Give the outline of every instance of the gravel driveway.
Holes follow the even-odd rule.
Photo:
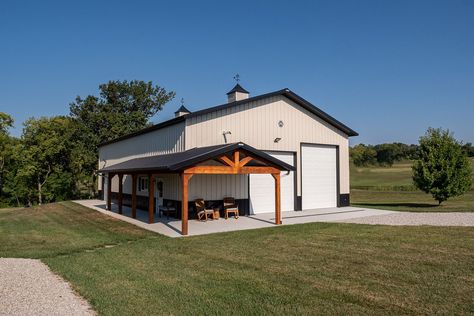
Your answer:
[[[396,225],[420,225],[443,226],[474,226],[474,213],[441,213],[429,212],[425,213],[405,212],[395,212],[388,214],[371,216],[335,221],[336,222],[367,224]]]
[[[0,258],[0,315],[20,315],[24,316],[33,315],[96,315],[86,301],[73,292],[68,283],[50,271],[48,267],[39,260],[26,259]]]

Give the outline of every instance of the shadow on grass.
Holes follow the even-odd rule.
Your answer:
[[[395,203],[354,203],[353,205],[357,206],[384,207],[401,207],[420,208],[435,208],[439,206],[438,204],[418,203],[397,203],[393,202]]]

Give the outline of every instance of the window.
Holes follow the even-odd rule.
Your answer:
[[[141,192],[148,191],[148,186],[149,182],[148,177],[144,176],[142,176],[138,178],[138,191]]]

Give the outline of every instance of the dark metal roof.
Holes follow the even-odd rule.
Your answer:
[[[100,144],[99,147],[125,139],[166,127],[182,121],[186,119],[235,106],[242,104],[280,95],[284,96],[293,101],[297,104],[309,111],[343,132],[349,136],[358,136],[359,134],[355,131],[304,99],[287,88],[280,90],[237,101],[216,106],[197,111],[192,113],[177,117],[131,134],[120,137]]]
[[[175,114],[180,112],[184,112],[191,113],[183,104],[176,112],[175,110]]]
[[[198,147],[182,152],[133,159],[107,167],[100,169],[99,172],[144,172],[149,171],[176,172],[208,160],[213,159],[232,152],[238,149],[243,152],[247,152],[270,165],[284,171],[293,171],[294,167],[261,151],[254,148],[243,143],[234,143],[204,147]]]
[[[231,90],[226,94],[228,95],[232,93],[237,92],[245,93],[249,94],[249,92],[243,88],[244,87],[240,86],[241,85],[237,83],[232,90]]]

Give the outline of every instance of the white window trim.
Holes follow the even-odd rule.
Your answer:
[[[137,186],[137,191],[143,193],[147,193],[148,191],[148,187],[149,181],[148,176],[140,176],[138,177]],[[142,182],[143,180],[143,184]]]

